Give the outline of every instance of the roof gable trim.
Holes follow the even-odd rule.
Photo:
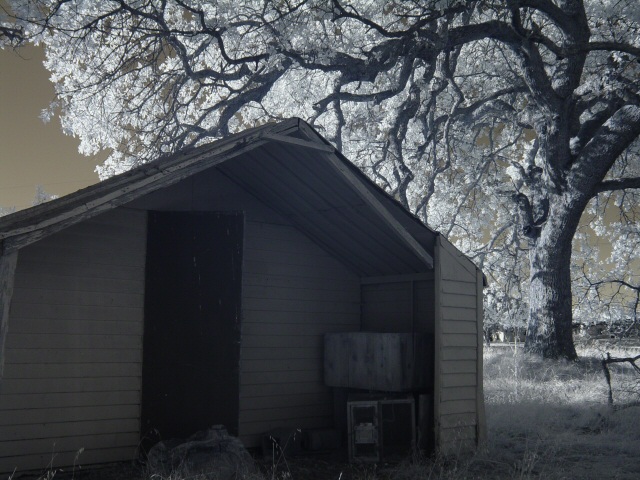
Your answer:
[[[434,267],[434,262],[433,258],[420,244],[393,216],[376,197],[372,191],[351,170],[335,153],[337,149],[324,143],[300,140],[292,137],[271,134],[264,136],[274,141],[293,145],[302,148],[309,148],[319,150],[324,153],[323,157],[328,161],[329,165],[341,175],[354,189],[367,205],[369,205],[379,218],[399,236],[405,245],[411,249],[418,258],[430,269]]]
[[[264,134],[263,138],[277,142],[283,143],[306,148],[317,150],[328,153],[333,153],[335,149],[331,146],[323,143],[302,140],[297,138],[284,135],[276,134]]]
[[[162,167],[157,162],[153,162],[133,171],[126,182],[118,182],[114,185],[97,185],[103,194],[96,196],[92,187],[88,187],[89,193],[86,199],[80,194],[76,199],[75,205],[63,205],[59,214],[45,215],[39,222],[35,214],[32,223],[28,223],[24,226],[0,232],[0,240],[7,251],[21,248],[37,241],[44,237],[87,219],[110,210],[158,189],[172,185],[192,175],[226,161],[247,151],[255,149],[267,142],[258,134],[249,138],[243,137],[230,144],[217,142],[202,149],[198,149],[194,152],[180,153],[182,160]]]

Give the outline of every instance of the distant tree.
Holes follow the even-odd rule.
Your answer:
[[[10,1],[29,39],[44,43],[57,97],[51,111],[59,111],[65,131],[79,137],[83,154],[109,148],[112,153],[99,170],[103,178],[184,146],[202,143],[254,124],[295,115],[307,119],[380,185],[412,211],[455,240],[494,280],[488,296],[489,311],[522,313],[516,303],[529,301],[527,348],[550,356],[577,357],[572,339],[571,247],[584,212],[615,191],[626,194],[640,187],[638,148],[640,129],[640,14],[637,0],[438,0],[426,1],[324,0],[204,1],[192,0]],[[637,223],[624,219],[609,227],[637,229]]]
[[[32,202],[32,205],[39,205],[54,199],[59,198],[59,195],[47,193],[42,185],[37,185],[36,188],[35,196]]]
[[[0,217],[7,215],[16,211],[15,207],[0,207]]]

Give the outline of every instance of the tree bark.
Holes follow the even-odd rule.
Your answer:
[[[526,342],[526,350],[533,353],[539,353],[548,358],[562,357],[574,361],[577,357],[572,335],[572,295],[570,266],[571,262],[572,240],[580,218],[581,208],[570,208],[565,198],[560,197],[556,202],[548,221],[541,228],[539,234],[531,243],[530,254],[530,298],[529,321]]]

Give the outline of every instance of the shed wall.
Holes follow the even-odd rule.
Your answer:
[[[262,433],[279,426],[303,428],[333,426],[333,398],[329,388],[324,385],[323,370],[323,334],[329,332],[358,331],[360,322],[359,281],[357,277],[293,227],[249,220],[245,227],[245,261],[243,279],[243,310],[240,393],[240,430],[242,439],[248,446],[256,445]]]
[[[374,332],[399,332],[410,333],[414,331],[414,304],[413,281],[404,281],[383,283],[379,283],[369,284],[363,284],[361,288],[362,304],[362,330]]]
[[[46,467],[51,461],[55,465],[72,465],[79,448],[85,448],[78,461],[83,464],[114,461],[134,457],[139,440],[139,417],[141,381],[145,232],[146,217],[143,212],[116,210],[67,229],[20,250],[9,320],[6,347],[6,361],[0,401],[0,472]]]
[[[479,347],[478,322],[482,320],[478,310],[482,305],[477,296],[482,294],[477,282],[478,276],[477,268],[446,240],[439,236],[437,244],[436,259],[436,379],[434,403],[437,442],[443,452],[457,449],[461,445],[475,445],[477,439],[478,411],[479,398],[482,394],[480,369],[481,353]]]
[[[392,277],[388,279],[370,280],[365,277],[361,286],[362,316],[361,321],[362,331],[402,333],[410,333],[414,332],[434,334],[434,317],[435,291],[433,275],[429,274],[417,274],[414,279],[396,279]]]
[[[275,427],[333,427],[333,398],[330,390],[323,382],[323,334],[329,332],[356,331],[360,329],[360,289],[359,278],[296,228],[289,220],[280,215],[225,176],[213,169],[132,203],[132,207],[157,210],[243,211],[245,217],[242,286],[242,319],[241,324],[239,436],[247,446],[258,446],[262,434]]]

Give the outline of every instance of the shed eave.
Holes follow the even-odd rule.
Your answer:
[[[184,150],[173,155],[155,160],[129,171],[55,200],[8,215],[0,219],[0,240],[12,239],[10,243],[16,248],[20,248],[45,236],[134,200],[161,188],[167,187],[193,175],[258,147],[268,141],[261,138],[261,132],[274,126],[266,125],[197,148]]]
[[[395,233],[398,237],[420,260],[427,269],[433,269],[434,263],[433,257],[404,227],[398,220],[382,203],[379,197],[369,184],[370,180],[365,181],[353,172],[345,158],[333,147],[322,142],[314,141],[302,141],[298,139],[280,135],[264,135],[274,142],[280,142],[301,150],[308,149],[321,152],[320,157],[353,188],[360,198],[379,219],[383,223]],[[309,161],[314,161],[310,157]]]
[[[312,128],[300,119],[294,118],[275,124],[268,124],[245,131],[200,147],[189,149],[154,161],[59,199],[0,218],[0,238],[7,250],[20,248],[74,224],[130,202],[152,192],[179,182],[206,169],[215,168],[227,174],[256,197],[263,199],[264,195],[250,178],[255,173],[248,169],[241,171],[233,166],[243,158],[261,162],[260,153],[269,152],[273,158],[266,168],[278,168],[278,156],[301,157],[305,171],[303,177],[292,175],[292,185],[282,185],[281,202],[271,202],[270,206],[281,213],[307,234],[330,249],[338,241],[322,231],[324,226],[328,232],[339,211],[343,222],[359,238],[360,243],[343,237],[341,242],[350,243],[340,256],[345,263],[356,263],[356,270],[361,275],[378,275],[422,272],[433,268],[432,231],[421,223],[363,174]],[[329,175],[339,183],[344,202],[341,210],[329,208],[293,209],[288,205],[296,195],[311,199],[313,192],[305,189],[304,175]],[[329,199],[338,187],[323,188],[314,194]],[[371,260],[355,262],[351,259],[364,248]],[[388,255],[376,253],[376,242],[389,251]],[[371,240],[356,234],[359,230],[366,232]],[[272,181],[276,181],[279,172],[273,172]],[[310,224],[321,221],[320,225]],[[340,249],[332,248],[337,253]]]

